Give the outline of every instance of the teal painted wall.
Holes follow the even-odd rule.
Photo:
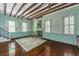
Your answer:
[[[7,22],[7,21],[11,20],[15,21],[16,25],[16,32],[11,33],[11,37],[13,38],[20,37],[27,36],[31,35],[32,31],[32,21],[26,20],[27,19],[22,19],[10,16],[6,15],[0,14],[0,27],[1,27],[7,30],[8,27]],[[25,22],[29,24],[28,27],[29,31],[25,32],[22,32],[22,23]]]
[[[43,32],[43,38],[45,38],[56,41],[62,42],[74,45],[76,45],[77,41],[76,43],[76,35],[68,35],[55,33],[49,33]]]
[[[51,22],[50,29],[51,27],[51,32],[49,33],[47,33],[43,30],[43,38],[47,38],[48,39],[57,41],[66,43],[70,44],[77,45],[77,41],[76,36],[79,35],[79,6],[78,6],[71,8],[62,10],[58,12],[54,12],[44,16],[42,18],[38,18],[42,20],[43,24],[43,29],[45,27],[45,22],[46,20],[50,20]],[[70,15],[74,15],[75,17],[75,34],[73,35],[68,35],[64,34],[64,19],[63,21],[64,16],[69,16]]]

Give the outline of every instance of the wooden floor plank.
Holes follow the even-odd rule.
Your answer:
[[[71,45],[70,44],[65,44],[65,43],[55,42],[55,41],[50,41],[49,39],[48,41],[41,45],[31,50],[31,51],[27,52],[24,51],[24,49],[18,43],[15,43],[16,44],[16,48],[15,48],[16,51],[15,51],[16,54],[15,54],[15,56],[26,56],[29,55],[29,56],[79,56],[79,48],[77,46]],[[5,56],[5,55],[8,56],[9,55],[9,48],[8,46],[11,42],[8,42],[9,43],[5,42],[5,44],[4,43],[0,43],[0,51],[1,53],[0,54],[2,56],[2,55]],[[12,41],[13,42],[13,41]],[[15,41],[14,42],[15,42]]]

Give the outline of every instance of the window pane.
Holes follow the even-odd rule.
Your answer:
[[[70,16],[64,18],[66,19],[64,19],[65,25],[65,34],[74,34],[74,20],[75,20],[73,15]]]
[[[8,26],[9,32],[15,32],[15,21],[8,21]]]
[[[49,27],[50,25],[50,21],[48,19],[47,24]]]
[[[65,17],[65,25],[68,25],[68,17]]]
[[[48,28],[47,30],[47,26],[45,30],[46,30],[47,33]]]
[[[23,23],[23,32],[27,31],[27,23]]]
[[[48,20],[48,27],[47,25],[48,29],[47,27],[49,33],[50,31],[50,20]]]
[[[9,27],[9,32],[15,32],[15,27]]]
[[[46,21],[45,25],[47,26],[48,22]]]
[[[45,32],[50,32],[50,20],[47,20],[45,23],[46,27],[45,25]]]
[[[50,27],[48,27],[48,32],[50,32]]]
[[[15,26],[15,22],[13,21],[9,21],[9,26]]]
[[[70,34],[74,34],[74,25],[71,25],[70,28]]]
[[[70,16],[70,24],[74,24],[74,16]]]
[[[69,26],[65,26],[65,34],[69,34],[68,27]]]

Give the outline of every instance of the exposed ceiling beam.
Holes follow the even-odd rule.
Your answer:
[[[21,17],[23,17],[35,11],[41,7],[42,7],[44,3],[41,4],[34,9],[32,10],[28,13],[23,16]]]
[[[18,17],[22,16],[23,14],[36,5],[37,5],[37,3],[33,3],[33,4],[20,14]]]
[[[4,3],[4,15],[6,15],[6,9],[7,5],[8,4]]]
[[[58,3],[55,3],[51,4],[49,7],[49,5],[38,11],[28,16],[29,17],[34,15],[50,7],[51,6],[53,6],[57,4]]]
[[[14,16],[16,16],[21,10],[27,3],[23,3],[22,5],[18,10]]]
[[[16,4],[15,2],[10,13],[10,17],[11,15],[13,10],[16,5]]]
[[[39,17],[50,13],[53,12],[58,11],[65,8],[75,5],[77,4],[75,3],[71,3],[73,4],[65,5],[63,6],[53,10],[51,10],[48,12],[44,13],[41,15],[39,15]]]
[[[61,4],[56,6],[50,9],[50,8],[45,11],[41,12],[38,13],[38,14],[31,16],[31,18],[34,17],[36,17],[41,14],[49,12],[49,11],[59,7],[67,4],[68,3],[63,3]]]
[[[51,4],[49,2],[49,10],[51,8]]]
[[[54,12],[65,8],[76,5],[79,3],[73,3],[68,5],[61,7],[63,8],[59,8],[53,11]]]
[[[70,3],[72,4],[68,4],[58,7],[57,7],[48,11],[49,12],[45,12],[38,14],[40,16],[31,17],[34,18],[38,18],[49,13],[54,12],[65,8],[78,4],[76,3]]]

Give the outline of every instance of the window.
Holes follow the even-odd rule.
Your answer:
[[[45,32],[50,32],[50,20],[47,20],[45,23]]]
[[[64,18],[64,26],[65,34],[74,34],[74,19],[75,19],[73,15],[72,16],[68,16]]]
[[[9,25],[9,32],[15,32],[15,21],[8,21]]]
[[[26,32],[27,30],[27,23],[23,23],[23,32]]]

